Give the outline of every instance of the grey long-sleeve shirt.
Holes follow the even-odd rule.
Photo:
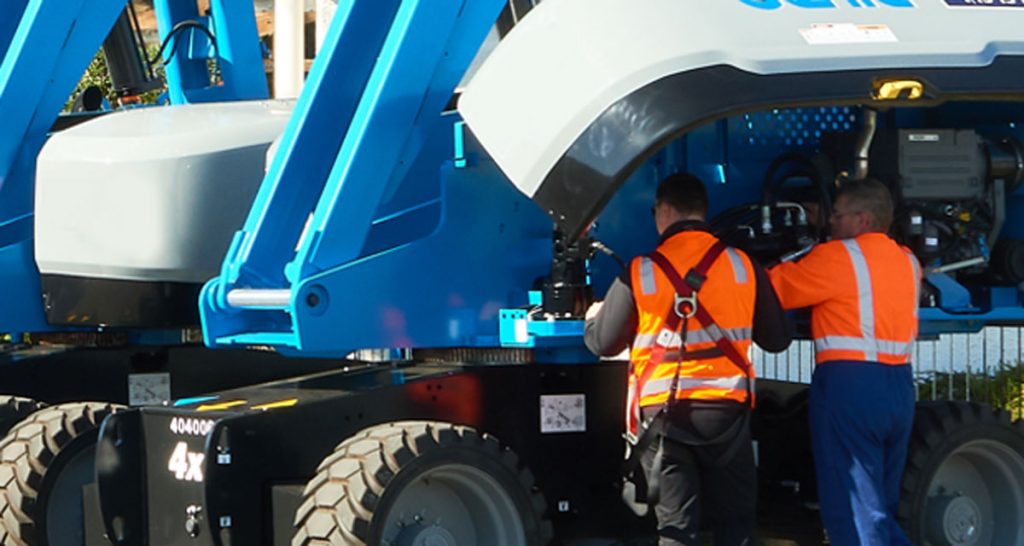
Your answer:
[[[628,270],[613,282],[607,293],[599,313],[585,323],[584,341],[590,351],[601,356],[617,355],[630,346],[636,332],[638,317],[636,305],[632,290],[630,274]],[[792,332],[786,315],[763,268],[751,258],[755,275],[756,291],[752,333],[753,341],[766,351],[777,352],[787,349],[792,339]],[[684,221],[669,227],[662,236],[661,242],[682,231],[695,230],[707,230],[707,226],[702,222]]]

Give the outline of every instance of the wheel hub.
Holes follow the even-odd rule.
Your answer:
[[[395,542],[395,546],[458,546],[454,537],[449,531],[444,528],[437,525],[417,525],[406,526],[396,538]]]
[[[934,544],[944,546],[974,546],[982,534],[982,519],[980,507],[969,497],[963,495],[955,496],[944,495],[932,498],[929,502],[928,531],[929,540]]]
[[[480,469],[466,464],[453,463],[436,466],[419,475],[411,483],[407,483],[392,503],[384,523],[382,542],[391,546],[519,546],[528,542],[522,518],[510,493],[496,478]]]

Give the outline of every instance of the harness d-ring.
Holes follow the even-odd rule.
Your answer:
[[[680,318],[687,319],[691,318],[697,313],[697,295],[695,292],[689,296],[680,296],[678,293],[674,294],[674,301],[673,310]]]

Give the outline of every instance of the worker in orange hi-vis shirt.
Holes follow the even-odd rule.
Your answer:
[[[830,220],[833,240],[818,246],[799,262],[779,264],[768,274],[785,309],[811,307],[811,328],[816,350],[816,366],[810,391],[810,420],[822,521],[834,546],[882,546],[911,544],[895,519],[901,481],[913,419],[915,395],[910,364],[911,349],[918,330],[917,315],[921,270],[915,255],[886,235],[893,219],[893,200],[887,187],[875,180],[848,182],[839,191]]]
[[[757,477],[748,417],[754,404],[754,371],[748,358],[752,342],[771,352],[783,351],[792,340],[786,317],[763,269],[743,252],[726,246],[713,235],[707,223],[708,197],[704,183],[691,173],[674,173],[658,184],[652,214],[660,242],[655,252],[635,258],[626,272],[613,282],[604,301],[590,308],[583,341],[594,354],[612,357],[630,346],[630,370],[625,417],[631,456],[627,464],[631,481],[642,495],[632,494],[631,505],[640,500],[654,510],[658,523],[659,546],[695,546],[701,543],[699,533],[703,520],[713,532],[716,546],[750,546],[755,545]]]

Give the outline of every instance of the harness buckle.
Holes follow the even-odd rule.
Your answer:
[[[689,296],[680,296],[677,292],[674,296],[674,301],[673,310],[680,318],[685,319],[691,318],[696,314],[698,304],[696,292]]]

